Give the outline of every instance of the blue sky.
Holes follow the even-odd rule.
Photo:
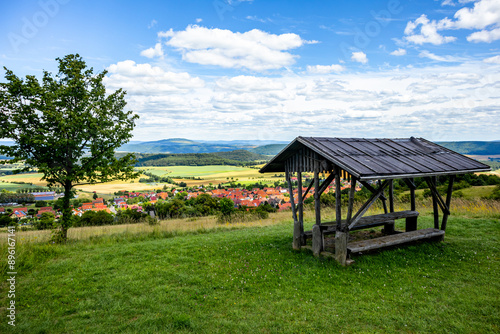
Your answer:
[[[95,71],[108,70],[106,85],[110,91],[120,88],[127,90],[127,107],[141,116],[134,133],[134,140],[154,140],[177,137],[202,140],[256,139],[263,140],[290,140],[298,136],[375,137],[399,137],[418,136],[433,140],[499,140],[500,115],[500,2],[496,0],[386,1],[239,1],[235,0],[183,1],[112,1],[43,0],[4,2],[0,14],[0,63],[21,76],[57,70],[55,58],[78,52]]]

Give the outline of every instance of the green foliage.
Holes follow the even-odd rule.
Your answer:
[[[5,227],[10,225],[13,221],[14,220],[10,218],[8,214],[0,214],[0,227]]]
[[[271,144],[267,145],[259,146],[257,147],[249,150],[252,152],[263,155],[273,156],[279,153],[282,149],[286,147],[286,144]]]
[[[128,209],[124,210],[122,210],[117,212],[116,218],[116,222],[117,224],[138,223],[143,221],[147,221],[147,217],[149,217],[150,216],[145,213],[139,212],[138,210]]]
[[[245,150],[237,150],[235,151],[225,152],[203,153],[168,154],[142,154],[134,153],[138,161],[136,165],[139,166],[198,166],[221,165],[242,166],[255,164],[255,161],[266,161],[268,158],[259,154],[252,153]]]
[[[21,193],[1,192],[0,195],[0,203],[20,203],[24,202],[27,203],[31,203],[35,202],[34,196],[31,194]]]
[[[490,197],[488,198],[496,200],[500,200],[500,185],[497,185],[494,190]]]
[[[41,214],[41,218],[38,220],[34,222],[34,228],[38,230],[41,230],[50,229],[54,228],[55,222],[55,217],[53,213],[47,212],[45,212]]]
[[[269,157],[246,150],[240,149],[242,150],[238,150],[219,152],[215,152],[211,154],[230,160],[238,161],[243,162],[268,161]]]
[[[96,226],[109,225],[113,224],[114,220],[113,215],[104,211],[87,211],[78,219],[74,219],[72,226],[76,227],[85,226]]]
[[[71,218],[70,203],[74,185],[127,179],[138,176],[133,169],[134,157],[130,153],[118,159],[114,157],[114,151],[130,139],[138,116],[129,111],[125,111],[125,92],[120,89],[108,95],[103,82],[106,71],[94,75],[92,68],[88,69],[82,58],[77,54],[56,59],[59,63],[59,73],[55,76],[44,70],[42,83],[34,75],[28,75],[25,80],[19,78],[11,71],[5,68],[7,83],[0,83],[0,104],[2,111],[0,115],[0,138],[7,138],[15,141],[13,146],[0,145],[0,152],[14,159],[1,161],[8,164],[24,161],[26,166],[14,172],[19,172],[37,168],[50,187],[57,184],[64,188],[63,215],[60,224],[61,239],[65,241]]]
[[[234,202],[230,199],[225,197],[221,199],[219,203],[220,207],[220,211],[223,216],[229,216],[235,211]]]
[[[35,203],[35,207],[39,208],[42,207],[46,207],[48,205],[46,201],[42,200],[40,201],[36,201]]]

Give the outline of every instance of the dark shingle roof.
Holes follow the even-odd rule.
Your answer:
[[[330,163],[339,167],[361,180],[367,180],[385,178],[398,178],[458,174],[473,172],[490,171],[489,166],[421,138],[383,139],[347,138],[302,137],[297,137],[259,171],[263,173],[268,172],[284,172],[286,161],[301,149],[306,148],[318,154],[320,158],[326,160]]]

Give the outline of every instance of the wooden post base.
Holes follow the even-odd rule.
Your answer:
[[[323,251],[324,247],[324,241],[323,234],[319,225],[315,224],[312,229],[312,249],[314,256],[319,256],[322,251]]]
[[[301,232],[300,225],[298,221],[295,221],[294,223],[293,236],[293,249],[298,250],[302,249],[301,248],[302,242],[302,237]]]
[[[335,257],[336,261],[340,263],[342,266],[346,266],[347,262],[347,249],[348,237],[348,233],[344,232],[341,232],[337,231],[335,235]]]

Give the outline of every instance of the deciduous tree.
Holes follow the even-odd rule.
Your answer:
[[[117,159],[114,154],[116,149],[130,140],[138,116],[129,111],[124,111],[126,104],[124,91],[120,89],[111,93],[107,93],[103,81],[107,71],[95,74],[92,68],[87,68],[85,61],[77,54],[55,59],[59,62],[59,71],[57,75],[44,71],[41,83],[34,75],[29,75],[23,80],[5,67],[7,83],[0,83],[0,138],[10,139],[15,143],[11,146],[4,145],[0,146],[0,153],[14,158],[2,163],[13,163],[24,161],[25,167],[16,172],[38,169],[49,186],[60,185],[64,190],[62,209],[63,213],[56,236],[61,240],[66,240],[71,220],[70,200],[75,186],[85,184],[91,184],[132,178],[137,176],[133,169],[134,157],[130,154]]]

